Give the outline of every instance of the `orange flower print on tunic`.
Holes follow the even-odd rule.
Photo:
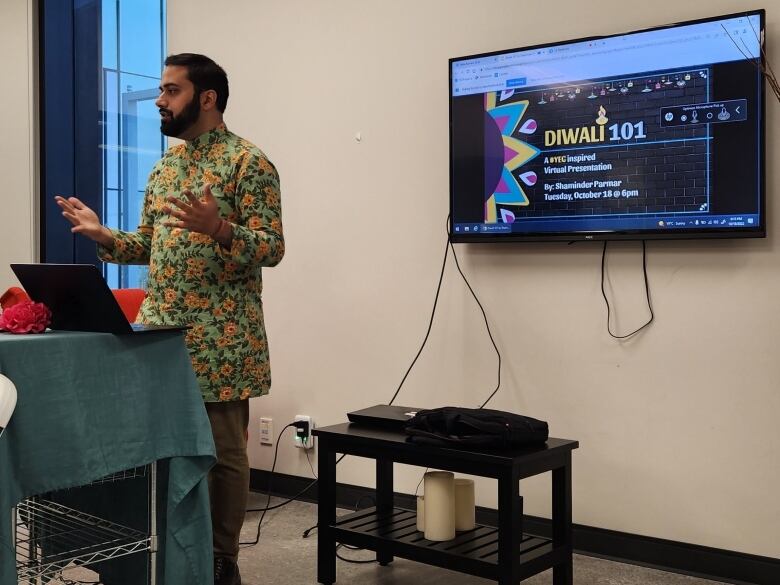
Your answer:
[[[192,141],[170,148],[152,170],[146,189],[139,228],[134,232],[114,231],[114,250],[98,247],[100,258],[105,261],[128,264],[153,263],[147,278],[147,296],[138,318],[145,323],[190,325],[185,337],[205,401],[230,401],[267,394],[271,384],[269,357],[262,310],[262,268],[276,266],[284,254],[278,175],[272,164],[258,148],[221,125]],[[188,189],[199,196],[205,183],[211,184],[221,217],[232,224],[233,242],[225,249],[208,235],[162,225],[171,218],[162,212],[168,194],[184,198],[183,192]]]
[[[208,157],[210,161],[215,162],[219,160],[224,154],[226,149],[225,144],[221,143],[218,143],[213,145],[209,151]]]
[[[221,179],[210,169],[206,169],[203,174],[203,181],[213,187],[221,183]]]

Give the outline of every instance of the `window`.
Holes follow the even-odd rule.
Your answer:
[[[138,224],[146,180],[152,167],[166,147],[166,141],[159,129],[159,117],[154,102],[157,96],[161,70],[165,55],[165,0],[43,0],[41,13],[42,143],[42,260],[46,262],[71,262],[100,264],[95,255],[95,246],[84,238],[72,236],[53,199],[55,194],[76,195],[100,215],[105,226],[133,231]],[[147,267],[106,264],[102,268],[111,288],[144,287]]]

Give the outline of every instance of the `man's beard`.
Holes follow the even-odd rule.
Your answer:
[[[196,94],[179,115],[173,116],[171,110],[160,109],[160,112],[168,114],[169,118],[166,120],[161,118],[161,123],[160,130],[164,135],[174,137],[179,137],[198,121],[200,109],[199,95]]]

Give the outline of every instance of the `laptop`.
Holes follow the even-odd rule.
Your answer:
[[[44,303],[52,312],[51,330],[61,330],[121,334],[142,333],[162,331],[180,331],[188,328],[181,326],[163,326],[136,324],[129,323],[120,306],[97,267],[90,264],[11,264],[10,266],[27,294],[34,301]]]
[[[404,427],[407,421],[416,415],[417,411],[421,409],[411,407],[387,405],[377,405],[367,408],[347,413],[348,420],[353,423],[378,428],[401,431]]]

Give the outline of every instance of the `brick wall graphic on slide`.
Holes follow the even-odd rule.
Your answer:
[[[485,93],[485,222],[490,223],[511,223],[521,217],[550,217],[579,215],[608,216],[654,213],[698,213],[709,210],[709,130],[706,121],[690,116],[673,126],[661,124],[661,107],[707,102],[711,72],[706,67],[692,70],[638,74],[630,78],[587,81],[526,91],[509,90]]]

